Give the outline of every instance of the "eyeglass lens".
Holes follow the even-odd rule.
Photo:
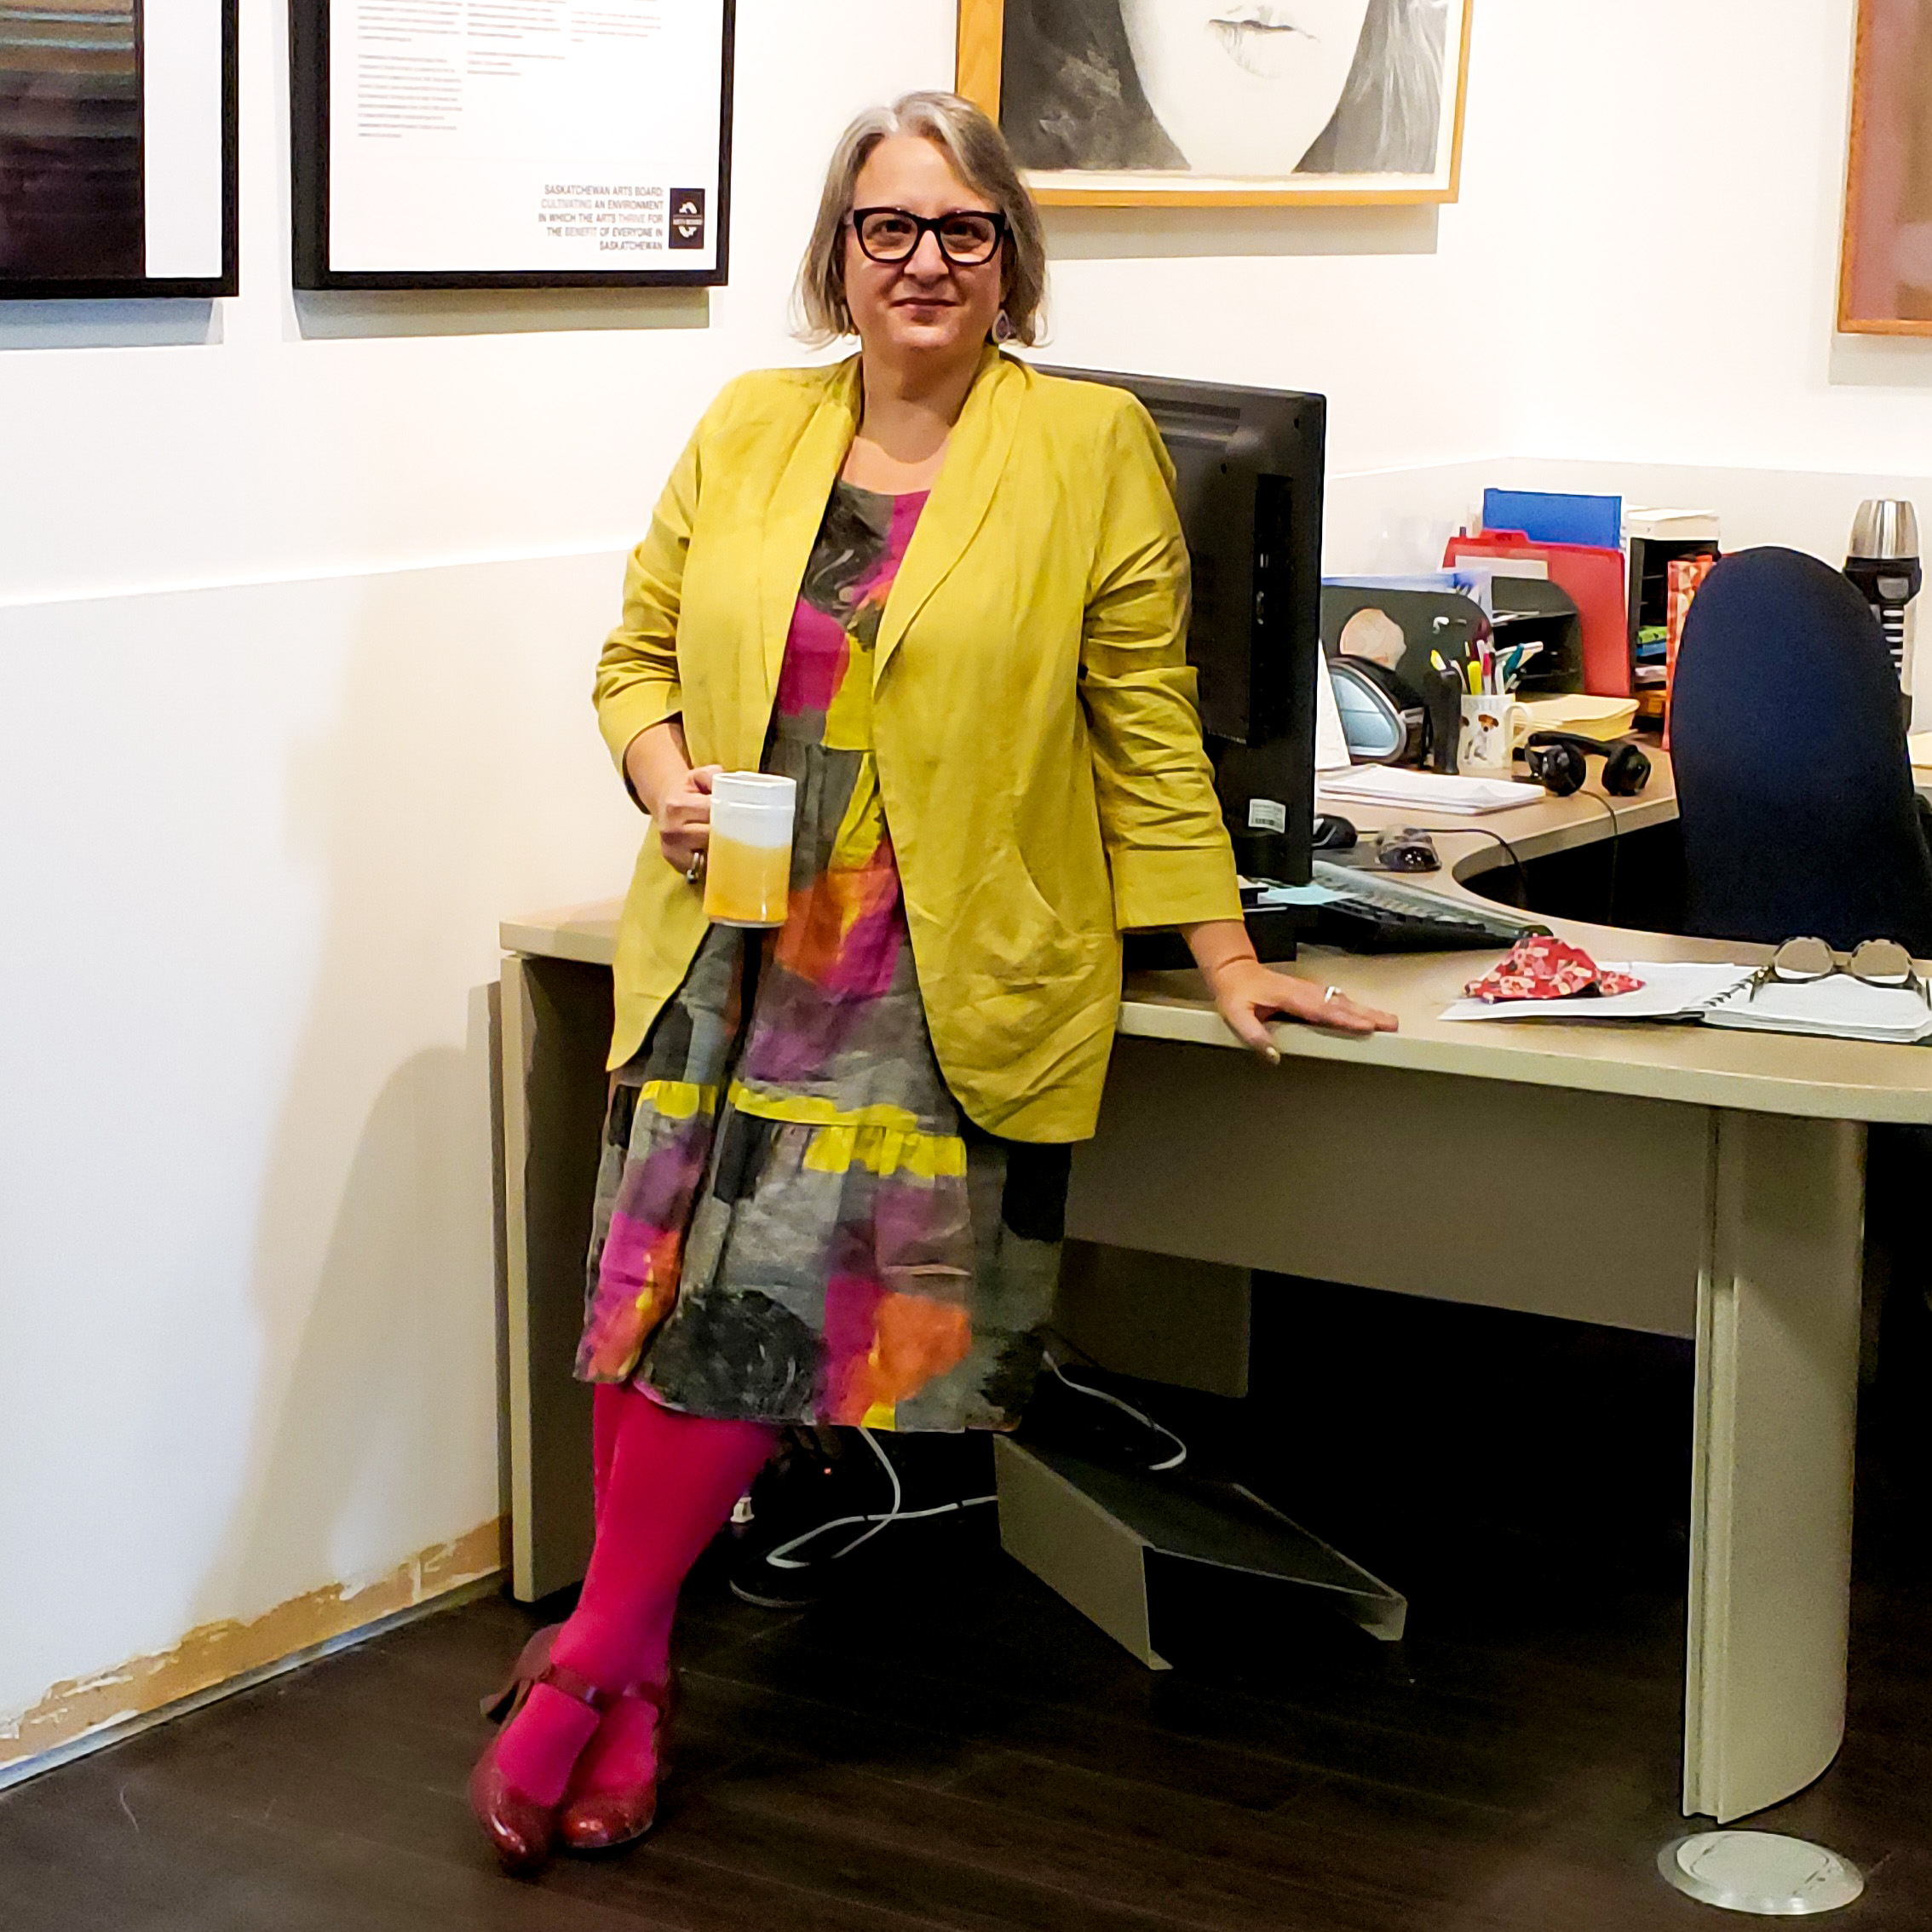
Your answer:
[[[902,262],[914,255],[926,229],[935,233],[943,255],[956,266],[975,266],[988,261],[1000,244],[1000,223],[992,215],[969,210],[957,211],[929,221],[899,210],[871,210],[861,211],[856,218],[857,236],[866,255],[884,264]]]
[[[1803,937],[1789,940],[1778,947],[1770,963],[1773,977],[1783,981],[1807,981],[1828,977],[1837,970],[1837,961],[1830,946],[1820,938]]]
[[[1883,939],[1861,942],[1851,954],[1846,969],[1851,975],[1868,984],[1906,986],[1912,983],[1915,975],[1910,954],[1901,944]]]

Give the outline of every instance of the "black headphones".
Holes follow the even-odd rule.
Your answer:
[[[1604,756],[1603,788],[1611,796],[1625,796],[1640,793],[1647,784],[1653,767],[1640,745],[1627,739],[1611,745],[1567,731],[1547,730],[1532,733],[1527,740],[1524,756],[1529,776],[1556,796],[1570,796],[1581,789],[1588,776],[1588,756],[1594,755]]]

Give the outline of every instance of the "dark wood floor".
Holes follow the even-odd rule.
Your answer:
[[[1183,1667],[1149,1675],[986,1544],[941,1540],[855,1598],[798,1616],[736,1604],[711,1564],[693,1581],[681,1638],[687,1696],[679,1768],[649,1843],[607,1861],[563,1860],[534,1885],[498,1877],[464,1812],[463,1780],[485,1734],[473,1703],[538,1618],[498,1598],[449,1612],[0,1796],[0,1924],[9,1932],[432,1932],[433,1928],[791,1932],[1283,1927],[1303,1932],[1604,1932],[1731,1923],[1665,1889],[1653,1864],[1676,1819],[1687,1360],[1675,1345],[1365,1296],[1306,1296],[1284,1284],[1263,1309],[1259,1386],[1245,1409],[1199,1403],[1185,1418],[1220,1458],[1269,1469],[1276,1496],[1411,1593],[1411,1637],[1397,1650],[1237,1597],[1170,1604],[1165,1636]],[[1932,1927],[1932,1484],[1925,1475],[1923,1308],[1904,1320],[1865,1423],[1850,1739],[1825,1780],[1762,1822],[1820,1837],[1867,1869],[1870,1891],[1840,1922],[1872,1932]]]

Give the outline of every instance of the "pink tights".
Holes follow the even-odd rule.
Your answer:
[[[628,1385],[600,1384],[594,1391],[593,1457],[596,1534],[579,1605],[554,1640],[552,1660],[600,1686],[612,1689],[666,1680],[672,1617],[683,1579],[775,1445],[776,1429],[761,1423],[694,1417],[665,1409]],[[588,1706],[548,1685],[538,1684],[498,1743],[498,1762],[513,1787],[546,1806],[561,1803],[566,1785],[577,1791],[623,1788],[653,1774],[656,1714],[649,1705],[626,1699],[599,1718]]]

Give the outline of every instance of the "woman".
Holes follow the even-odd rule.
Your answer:
[[[1429,174],[1435,167],[1444,86],[1447,0],[1007,0],[1003,57],[1002,126],[1022,165],[1041,170],[1182,170],[1207,175],[1282,176],[1291,173]]]
[[[924,95],[860,118],[835,154],[801,285],[806,319],[824,336],[857,332],[861,353],[841,365],[745,377],[713,404],[684,454],[628,573],[625,613],[599,665],[600,724],[649,825],[618,939],[612,1088],[578,1374],[595,1383],[596,1544],[578,1610],[519,1664],[515,1713],[472,1776],[472,1803],[507,1865],[527,1869],[552,1846],[603,1847],[641,1834],[652,1818],[672,1609],[683,1577],[789,1423],[935,1429],[1011,1427],[1036,1376],[1057,1269],[1070,1143],[1092,1132],[1119,998],[1119,928],[1181,925],[1229,1026],[1269,1058],[1271,1014],[1367,1034],[1394,1021],[1260,966],[1248,941],[1182,655],[1187,564],[1159,437],[1140,405],[1118,390],[1040,377],[993,345],[1032,339],[1045,273],[1040,223],[996,129],[956,97]],[[760,767],[795,779],[799,810],[785,925],[770,935],[706,926],[701,902],[711,783],[722,768]]]

